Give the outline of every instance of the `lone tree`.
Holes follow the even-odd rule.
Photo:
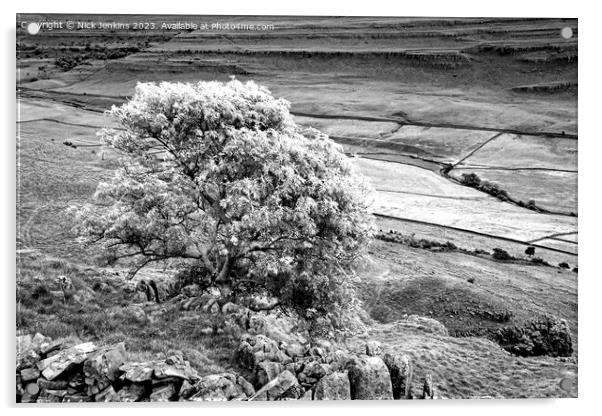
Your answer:
[[[255,309],[270,309],[278,306],[298,312],[305,319],[337,315],[352,303],[353,262],[362,252],[373,231],[373,224],[367,209],[368,188],[352,167],[338,145],[317,130],[300,128],[291,118],[288,101],[273,98],[268,90],[253,83],[230,82],[168,83],[139,83],[132,98],[126,103],[109,111],[124,129],[103,131],[105,143],[125,156],[112,180],[99,184],[92,202],[76,209],[76,229],[84,242],[101,244],[107,261],[128,261],[133,273],[155,262],[176,266],[181,273],[205,289],[219,290],[222,299],[242,302]]]

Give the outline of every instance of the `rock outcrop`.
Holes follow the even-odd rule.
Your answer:
[[[412,396],[411,390],[413,373],[412,365],[410,357],[404,354],[395,354],[387,353],[383,355],[383,361],[389,370],[391,379],[393,395],[394,399],[398,400],[401,399],[410,399]]]
[[[391,379],[389,372],[386,365],[380,357],[372,356],[360,357],[353,358],[347,365],[347,368],[349,376],[351,395],[352,400],[393,400],[393,393]]]
[[[336,372],[322,378],[314,387],[312,398],[314,400],[351,400],[351,391],[349,379],[347,372]]]

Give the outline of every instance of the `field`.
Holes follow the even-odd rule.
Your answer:
[[[372,338],[412,356],[419,376],[431,372],[438,392],[445,398],[492,397],[577,397],[577,287],[578,271],[577,146],[577,20],[567,19],[302,18],[196,16],[195,20],[274,23],[274,31],[52,31],[33,36],[17,30],[17,144],[18,188],[17,211],[18,299],[17,328],[25,332],[40,331],[52,337],[113,342],[125,340],[134,358],[163,356],[171,349],[185,349],[195,367],[204,374],[232,369],[231,353],[237,334],[206,335],[215,318],[203,313],[147,310],[154,320],[151,326],[122,319],[130,304],[143,302],[124,291],[126,268],[98,265],[94,249],[78,245],[66,208],[90,200],[98,183],[112,176],[118,155],[102,146],[97,132],[104,127],[119,127],[102,112],[130,97],[137,82],[155,81],[252,80],[267,87],[276,96],[289,100],[296,123],[320,129],[340,144],[374,189],[371,208],[381,232],[395,231],[411,240],[454,244],[455,250],[439,250],[374,240],[359,282],[365,309],[371,318],[366,333],[346,341],[353,349]],[[491,339],[494,330],[547,314],[566,320],[573,335],[572,357],[520,357],[509,353]],[[81,303],[66,305],[50,297],[43,306],[31,300],[44,284],[38,277],[68,275],[86,296]],[[462,183],[462,175],[470,173],[506,191],[510,198],[506,201]],[[409,314],[435,319],[447,327],[447,336],[402,324]],[[169,286],[170,271],[146,271]],[[506,250],[513,259],[504,261],[490,255],[496,249]],[[506,311],[511,318],[501,324],[490,315]],[[573,37],[565,40],[559,33],[563,27],[572,27]],[[201,324],[192,331],[181,330],[196,319]],[[107,16],[107,21],[136,19],[128,16]],[[524,250],[533,245],[537,264]],[[571,381],[569,390],[559,387],[564,378]],[[524,206],[534,200],[537,210]],[[101,289],[104,279],[110,288]]]

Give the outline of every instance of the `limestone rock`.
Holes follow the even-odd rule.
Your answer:
[[[365,354],[369,356],[380,356],[382,353],[382,347],[380,342],[372,340],[369,341],[365,343]]]
[[[266,384],[277,377],[283,370],[282,364],[276,362],[270,361],[262,361],[255,367],[254,382],[255,386],[258,387],[264,386]]]
[[[423,393],[422,398],[425,399],[433,399],[435,394],[434,386],[433,385],[432,378],[431,374],[427,374],[424,379],[423,382]]]
[[[193,382],[198,380],[199,376],[196,370],[190,366],[188,361],[179,362],[175,362],[167,358],[174,364],[169,364],[166,362],[159,362],[154,365],[154,377],[161,379],[171,377],[175,377],[188,380]]]
[[[257,365],[263,361],[271,361],[285,364],[291,361],[291,359],[279,349],[278,344],[274,340],[262,335],[247,336],[240,344],[236,352],[236,356],[239,363],[244,367],[250,370],[254,370]]]
[[[176,386],[173,382],[165,385],[155,387],[152,392],[150,396],[150,402],[166,402],[172,400],[175,396],[177,392]]]
[[[304,395],[306,390],[298,383],[296,383],[288,389],[280,396],[280,400],[298,400]]]
[[[315,360],[312,360],[304,364],[302,371],[298,375],[298,379],[303,385],[307,385],[311,386],[317,382],[323,377],[332,371],[330,365],[326,364],[320,362]]]
[[[413,371],[412,364],[409,356],[402,354],[398,354],[386,353],[383,357],[383,361],[389,370],[393,391],[393,396],[395,400],[404,399],[411,399],[411,391]]]
[[[36,395],[40,392],[40,388],[38,384],[33,382],[31,383],[26,384],[25,388],[25,392],[32,396],[34,396]]]
[[[27,349],[22,351],[17,350],[16,363],[16,367],[17,371],[26,368],[32,367],[36,365],[41,359],[40,355],[32,349]]]
[[[141,383],[133,383],[126,386],[121,389],[117,393],[116,401],[125,402],[135,402],[139,401],[145,396],[147,392],[146,386]]]
[[[137,383],[151,380],[154,372],[155,362],[144,362],[140,363],[127,363],[119,367],[120,372],[121,371],[126,373],[121,376],[124,379],[134,383]]]
[[[290,357],[295,358],[303,357],[307,351],[306,347],[299,343],[293,342],[288,343],[281,343],[279,347],[281,351],[282,351]]]
[[[69,382],[66,380],[56,380],[50,381],[43,377],[39,377],[41,378],[38,378],[37,383],[39,385],[40,389],[47,390],[45,389],[52,390],[60,390],[67,389],[69,386]]]
[[[67,347],[62,341],[49,341],[42,344],[41,343],[40,351],[40,355],[47,357],[52,353]]]
[[[328,355],[328,361],[334,371],[344,371],[348,362],[354,357],[346,351],[341,350],[337,350]]]
[[[313,390],[309,389],[311,390],[307,390],[304,394],[299,400],[303,400],[305,401],[310,400],[314,400],[313,395]]]
[[[350,384],[347,372],[336,372],[321,378],[314,387],[313,400],[351,400]]]
[[[143,323],[147,322],[148,318],[145,311],[141,306],[137,305],[129,305],[123,309],[122,313],[124,314],[126,318],[138,323]]]
[[[105,347],[93,353],[84,361],[83,372],[86,378],[86,384],[90,386],[97,386],[97,390],[92,392],[95,394],[106,388],[111,383],[117,380],[120,374],[119,369],[124,363],[126,359],[126,354],[124,342],[111,346]]]
[[[96,345],[91,342],[83,343],[61,351],[57,354],[51,357],[45,359],[37,363],[38,368],[47,380],[52,380],[59,376],[76,365],[80,364],[93,352],[97,349]]]
[[[29,382],[27,381],[37,380],[37,378],[39,378],[41,373],[40,372],[37,368],[32,367],[30,368],[26,368],[22,370],[21,371],[21,378],[23,382]]]
[[[248,400],[254,401],[265,400],[280,400],[285,398],[287,392],[292,389],[296,390],[300,387],[297,380],[293,374],[285,370],[273,380],[264,386],[253,396]]]
[[[228,302],[223,305],[221,310],[223,314],[231,314],[238,313],[241,309],[241,307],[231,302]]]
[[[349,376],[351,396],[352,400],[389,400],[393,399],[392,386],[389,371],[381,358],[377,357],[355,357],[347,364],[347,368]]]
[[[41,392],[36,401],[38,403],[55,403],[62,402],[64,397],[68,394],[66,390],[45,390]]]
[[[180,388],[178,395],[179,395],[181,400],[183,399],[187,399],[195,393],[196,391],[194,387],[188,380],[184,380]]]
[[[17,371],[26,368],[35,366],[35,365],[41,358],[40,354],[43,344],[50,340],[38,333],[33,337],[30,335],[25,335],[17,336],[16,341],[16,363]]]
[[[247,397],[251,397],[255,394],[255,390],[252,384],[245,379],[245,378],[241,376],[237,376],[236,381],[236,383]]]
[[[236,377],[234,374],[218,374],[202,377],[194,386],[196,393],[189,397],[189,400],[194,401],[228,401],[238,396],[242,393],[242,389],[236,383]]]
[[[81,393],[78,393],[74,394],[69,394],[65,396],[64,397],[62,401],[63,402],[71,402],[75,403],[84,402],[91,402],[92,400],[93,399],[89,396]]]
[[[410,328],[421,332],[428,333],[436,334],[446,336],[448,335],[448,331],[446,327],[440,322],[434,319],[426,317],[415,315],[410,315],[402,320],[396,322],[393,326],[398,326],[404,328]]]
[[[100,392],[94,396],[95,402],[114,402],[118,401],[118,397],[117,394],[112,386],[109,386],[104,390]]]

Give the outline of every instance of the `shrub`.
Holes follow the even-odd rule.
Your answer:
[[[571,332],[565,320],[549,316],[540,318],[529,320],[518,326],[502,328],[496,333],[494,337],[501,346],[508,351],[514,354],[522,356],[534,356],[545,355],[567,357],[573,353]]]
[[[64,56],[56,59],[54,62],[55,65],[60,68],[64,71],[66,71],[70,70],[79,65],[83,62],[83,58],[79,56]]]
[[[565,262],[562,262],[558,264],[559,267],[564,269],[568,269],[570,268],[569,264]]]
[[[474,173],[463,173],[461,179],[461,183],[464,185],[476,188],[480,186],[481,182],[480,178]]]
[[[493,252],[492,257],[497,260],[505,261],[513,259],[513,257],[505,250],[498,248],[493,248]]]

